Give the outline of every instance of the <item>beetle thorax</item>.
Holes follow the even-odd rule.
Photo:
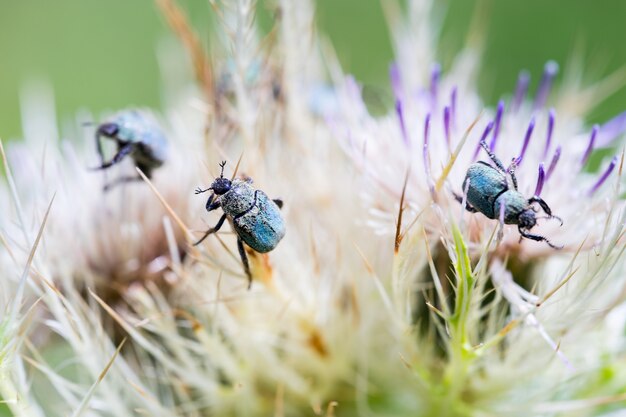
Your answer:
[[[223,211],[230,216],[235,216],[245,212],[253,206],[255,201],[255,189],[247,182],[236,179],[232,183],[230,190],[224,194],[220,196],[220,201]]]
[[[523,195],[517,191],[513,190],[508,190],[501,194],[496,200],[494,204],[494,218],[498,219],[500,216],[500,211],[503,204],[504,207],[504,223],[509,224],[520,224],[520,216],[529,209],[527,202]]]

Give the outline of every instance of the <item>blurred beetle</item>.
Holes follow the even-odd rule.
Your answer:
[[[162,165],[166,159],[168,143],[165,134],[153,115],[146,111],[134,109],[120,111],[107,121],[99,125],[96,131],[96,139],[97,149],[101,162],[100,166],[93,168],[95,170],[104,170],[120,162],[128,155],[132,158],[136,167],[140,169],[149,179],[154,169]],[[101,140],[102,137],[114,140],[117,146],[117,151],[110,161],[105,162],[103,148]],[[132,181],[141,180],[141,176],[123,176],[105,186],[105,191],[110,189],[115,185]]]
[[[514,159],[508,170],[504,168],[503,164],[490,149],[483,138],[480,144],[496,167],[481,161],[474,163],[469,167],[463,184],[467,191],[466,210],[473,213],[480,212],[490,219],[498,219],[503,213],[503,223],[517,225],[521,237],[537,241],[544,241],[551,247],[557,249],[563,248],[553,244],[545,237],[529,233],[530,229],[537,224],[537,209],[532,204],[537,203],[542,208],[549,218],[553,218],[563,222],[559,217],[553,215],[549,206],[542,198],[536,196],[526,199],[518,190],[515,173],[516,163]],[[457,201],[462,202],[464,198],[455,194]],[[507,179],[507,174],[511,181],[511,185]]]
[[[224,213],[214,227],[208,230],[200,240],[193,244],[198,245],[210,235],[220,230],[225,220],[228,219],[237,236],[237,243],[238,249],[248,281],[248,288],[252,287],[252,279],[247,256],[243,245],[244,243],[257,252],[266,253],[274,249],[285,235],[286,227],[280,211],[283,205],[282,200],[278,199],[271,200],[264,192],[253,187],[251,179],[235,179],[231,181],[223,176],[223,172],[226,162],[220,163],[221,171],[220,177],[216,178],[209,188],[203,190],[199,188],[194,191],[196,195],[210,190],[214,191],[206,202],[206,210],[210,212],[221,207]]]

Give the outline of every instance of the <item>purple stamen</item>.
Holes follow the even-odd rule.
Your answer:
[[[554,61],[548,61],[544,67],[544,72],[539,86],[537,92],[534,105],[535,109],[541,108],[545,105],[546,101],[551,89],[554,78],[558,72],[559,68],[558,64]]]
[[[400,100],[402,97],[402,82],[400,73],[399,68],[395,62],[390,65],[389,74],[393,93],[396,100]]]
[[[539,164],[538,173],[538,177],[536,187],[534,194],[534,196],[540,196],[544,184],[545,176],[544,166],[543,162]]]
[[[409,143],[408,133],[407,131],[405,122],[404,118],[402,101],[398,99],[396,101],[395,107],[399,122],[400,126],[400,128],[403,140],[407,146]]]
[[[561,152],[561,147],[559,144],[556,149],[546,174],[546,181],[550,178],[559,160]]]
[[[450,103],[450,111],[451,127],[454,129],[456,125],[456,113],[457,91],[457,86],[453,87],[453,88],[451,92]]]
[[[535,124],[535,119],[536,118],[532,117],[528,127],[526,133],[522,149],[520,154],[515,163],[519,166],[522,162],[529,144],[529,142],[533,132]]]
[[[549,111],[547,130],[546,144],[544,149],[543,158],[545,160],[546,156],[551,144],[551,140],[553,132],[555,120],[555,111],[552,107]]]
[[[520,72],[518,79],[515,93],[512,104],[512,110],[517,111],[520,107],[526,95],[530,81],[530,74],[525,70]]]
[[[614,139],[618,137],[626,132],[626,112],[624,112],[607,122],[601,127],[598,138],[597,143],[598,147],[608,147]]]
[[[485,141],[486,137],[488,136],[494,125],[494,121],[488,123],[481,137],[481,139],[476,148],[473,156],[473,160],[477,160],[476,159],[481,148],[481,142]]]
[[[435,103],[437,98],[437,96],[438,86],[441,74],[441,68],[440,64],[436,63],[433,66],[431,73],[430,92],[433,103]]]
[[[617,156],[614,156],[611,162],[605,171],[602,175],[590,190],[589,189],[588,195],[591,195],[597,191],[607,179],[614,169],[616,165],[618,160]]]
[[[429,132],[430,122],[430,117],[431,119],[430,113],[426,115],[424,129],[423,155],[426,177],[429,178],[431,177],[430,166],[430,161],[428,153]]]
[[[445,135],[446,142],[448,146],[449,149],[450,147],[450,108],[447,106],[445,106],[443,112],[444,131]]]
[[[583,165],[584,166],[587,161],[593,150],[598,131],[599,131],[599,124],[598,126],[597,124],[593,126],[589,142],[584,154],[581,160],[581,165]]]
[[[491,142],[490,143],[489,147],[491,151],[494,151],[497,138],[498,138],[500,127],[502,117],[504,109],[504,101],[500,100],[497,107],[497,111],[495,119],[494,128]]]

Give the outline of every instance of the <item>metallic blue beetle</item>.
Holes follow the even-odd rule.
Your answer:
[[[194,244],[195,246],[220,229],[227,217],[237,235],[238,250],[247,276],[249,281],[248,288],[252,285],[252,278],[246,253],[243,244],[243,242],[257,252],[264,253],[273,250],[285,235],[285,224],[280,212],[283,204],[282,200],[277,199],[271,200],[263,191],[255,189],[251,184],[251,179],[236,179],[232,181],[223,177],[223,172],[226,162],[220,163],[221,171],[220,177],[215,179],[209,188],[203,190],[199,188],[195,190],[195,195],[211,190],[213,191],[206,204],[206,208],[209,212],[221,207],[224,213],[215,226],[207,231],[201,239]]]
[[[163,164],[166,160],[168,143],[164,133],[158,123],[150,113],[140,110],[132,109],[122,111],[113,116],[110,120],[98,126],[96,133],[97,150],[101,161],[101,165],[92,169],[97,170],[106,169],[122,161],[124,157],[130,155],[136,166],[150,179],[153,170]],[[109,162],[105,162],[101,139],[103,137],[114,140],[117,145],[117,152]],[[126,182],[141,180],[141,176],[124,176],[103,187],[106,191],[115,185]]]
[[[530,229],[537,224],[537,208],[532,205],[536,202],[550,218],[554,218],[563,223],[559,217],[552,215],[551,209],[544,200],[537,195],[527,199],[517,190],[517,180],[515,174],[515,160],[511,165],[508,170],[504,168],[503,163],[493,154],[484,139],[479,143],[488,154],[495,167],[482,161],[472,164],[468,170],[464,182],[464,188],[467,187],[467,195],[466,210],[473,213],[480,212],[490,219],[498,219],[503,205],[504,224],[517,224],[519,232],[522,237],[538,241],[544,241],[551,247],[557,249],[563,248],[554,245],[545,237],[528,233]],[[454,195],[458,201],[462,202],[462,196]],[[512,189],[510,187],[506,175],[510,176]]]

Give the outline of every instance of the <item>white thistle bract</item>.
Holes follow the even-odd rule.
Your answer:
[[[164,48],[161,57],[169,103],[159,119],[170,139],[170,157],[149,181],[130,183],[103,193],[104,175],[87,169],[97,163],[91,128],[80,127],[86,114],[59,139],[50,95],[41,92],[24,98],[25,141],[4,146],[6,180],[0,184],[0,300],[4,313],[0,322],[0,410],[18,416],[111,416],[298,415],[499,416],[610,415],[626,401],[625,324],[624,200],[619,197],[623,158],[619,153],[595,174],[583,169],[593,149],[617,144],[624,127],[624,115],[597,127],[585,128],[582,119],[597,97],[573,82],[554,92],[555,63],[548,63],[538,91],[530,95],[526,75],[522,75],[517,90],[494,109],[484,108],[474,84],[481,56],[469,47],[447,72],[429,64],[436,58],[428,2],[410,2],[407,19],[393,21],[397,57],[389,76],[396,104],[386,116],[371,116],[361,98],[359,82],[342,74],[328,49],[322,54],[313,28],[313,5],[279,2],[281,17],[270,48],[261,48],[254,23],[254,1],[212,2],[220,24],[221,52],[209,66],[193,32],[173,1],[157,2],[188,51],[202,92],[180,87],[177,52]],[[194,196],[194,187],[206,188],[217,174],[220,160],[227,160],[225,176],[246,175],[271,198],[283,198],[287,234],[274,251],[263,255],[248,251],[254,282],[250,292],[229,225],[196,247],[192,245],[220,216],[205,211],[206,195]],[[516,157],[520,191],[526,196],[541,195],[563,222],[541,220],[536,232],[565,247],[558,251],[541,242],[520,240],[516,228],[465,211],[453,196],[462,193],[465,173],[472,161],[487,159],[477,145],[482,135],[506,166]],[[107,180],[136,171],[129,161],[106,172]]]

